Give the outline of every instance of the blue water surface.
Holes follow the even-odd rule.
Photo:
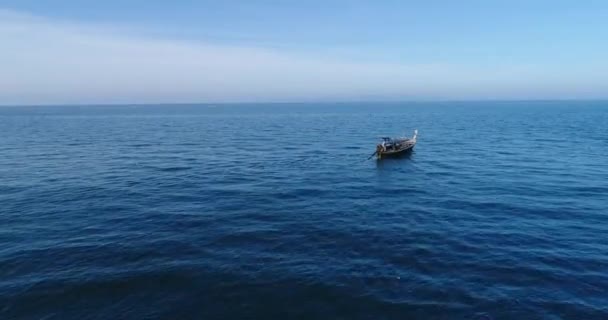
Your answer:
[[[472,102],[321,104],[4,107],[0,109],[0,319],[608,319],[608,102],[556,102]],[[419,130],[418,144],[412,153],[396,159],[368,160],[380,135],[411,135],[414,128]]]

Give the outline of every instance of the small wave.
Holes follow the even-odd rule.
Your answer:
[[[193,167],[183,166],[177,166],[175,167],[171,167],[157,168],[157,170],[164,172],[170,172],[185,171],[193,169],[191,168]]]

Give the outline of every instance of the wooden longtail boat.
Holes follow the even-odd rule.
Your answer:
[[[402,137],[399,138],[381,137],[382,141],[376,147],[376,152],[372,156],[376,156],[378,160],[386,157],[398,155],[410,151],[416,144],[418,131],[414,129],[414,134],[412,138]]]

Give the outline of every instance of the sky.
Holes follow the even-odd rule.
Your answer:
[[[282,0],[203,1],[187,0],[161,1],[125,0],[0,0],[0,105],[51,104],[175,103],[449,100],[607,99],[608,93],[608,1],[519,0],[403,1],[321,0],[298,1]]]

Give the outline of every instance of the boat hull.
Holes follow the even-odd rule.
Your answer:
[[[411,145],[401,149],[379,152],[377,156],[378,159],[386,158],[391,157],[398,157],[403,155],[412,151],[415,145],[415,144]]]

